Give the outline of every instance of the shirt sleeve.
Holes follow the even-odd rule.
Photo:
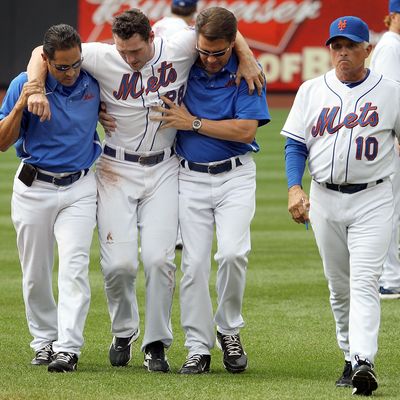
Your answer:
[[[263,86],[262,92],[260,97],[255,90],[251,96],[248,91],[248,86],[245,80],[242,78],[237,94],[235,114],[235,119],[259,120],[259,127],[266,124],[271,120],[270,116],[267,102],[266,93],[266,85]]]
[[[399,64],[400,56],[400,47],[396,47],[388,45],[381,47],[378,53],[373,55],[371,62],[370,68],[375,72],[382,75],[387,78],[400,82],[400,68]]]
[[[82,50],[83,60],[82,67],[92,75],[95,76],[96,74],[98,54],[101,47],[102,43],[94,42],[90,42],[92,43],[82,43]]]
[[[306,160],[308,157],[308,152],[307,148],[305,144],[287,137],[285,148],[285,160],[287,180],[289,188],[295,185],[302,185],[302,178],[304,174]]]
[[[23,88],[23,86],[27,81],[27,73],[23,72],[13,79],[10,84],[2,103],[0,110],[0,121],[6,117],[10,114],[19,98]],[[28,112],[26,108],[23,113],[21,124],[21,128],[20,137],[22,132],[26,130],[28,122]]]
[[[168,46],[172,49],[177,56],[188,57],[194,63],[198,56],[196,49],[196,36],[195,31],[193,27],[188,27],[183,29],[182,29],[177,33],[173,35],[167,39]]]
[[[305,126],[303,118],[304,114],[304,103],[305,99],[304,96],[305,88],[304,83],[300,87],[297,93],[292,107],[290,111],[281,133],[284,136],[289,137],[295,140],[306,144],[305,131]]]

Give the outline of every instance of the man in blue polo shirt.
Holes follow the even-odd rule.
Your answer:
[[[17,242],[23,277],[23,293],[29,330],[33,338],[31,346],[36,353],[32,365],[48,365],[48,372],[67,372],[76,370],[78,359],[83,342],[83,329],[90,302],[90,290],[88,278],[88,268],[91,242],[96,220],[96,184],[94,175],[89,169],[100,154],[101,148],[96,130],[99,105],[99,88],[96,80],[81,69],[82,59],[80,38],[75,29],[65,24],[50,27],[44,37],[42,57],[49,71],[44,87],[33,81],[27,83],[27,73],[21,73],[11,83],[0,110],[0,150],[4,151],[14,144],[21,163],[15,176],[12,199],[12,218],[17,234]],[[52,111],[51,119],[43,122],[26,108],[29,95],[43,92],[47,95]],[[58,284],[58,306],[55,301],[52,288],[52,275],[55,242],[58,247],[59,261]]]
[[[228,371],[235,373],[244,371],[247,367],[247,356],[240,341],[239,330],[245,325],[241,313],[250,243],[250,224],[255,211],[256,168],[251,153],[260,150],[255,139],[256,129],[270,120],[266,99],[266,88],[264,87],[261,96],[249,95],[247,85],[243,80],[238,88],[234,83],[238,64],[236,55],[232,51],[237,30],[237,21],[231,12],[223,8],[213,7],[202,11],[196,20],[198,60],[191,70],[184,102],[185,106],[178,107],[167,99],[163,98],[169,109],[155,108],[165,116],[155,118],[164,121],[164,127],[175,127],[179,129],[175,148],[180,157],[179,188],[179,215],[183,241],[182,267],[183,275],[180,288],[181,320],[186,337],[187,359],[180,370],[181,374],[195,374],[208,372],[210,368],[210,350],[215,343],[214,320],[217,327],[217,343],[223,350],[223,364]],[[213,322],[213,311],[209,291],[210,258],[215,224],[218,247],[215,259],[218,263],[217,286],[218,305]]]

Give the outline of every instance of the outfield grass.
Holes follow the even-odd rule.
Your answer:
[[[168,354],[172,370],[170,374],[150,374],[142,368],[143,357],[139,350],[139,344],[135,344],[133,359],[127,368],[112,368],[108,361],[108,348],[111,340],[110,327],[99,264],[98,245],[96,235],[92,247],[91,272],[92,301],[85,332],[86,341],[76,374],[49,374],[45,367],[34,367],[29,364],[33,354],[29,346],[30,338],[26,325],[21,288],[21,275],[15,243],[15,236],[10,217],[10,202],[13,176],[18,162],[12,149],[0,156],[0,253],[1,257],[0,302],[0,400],[73,399],[105,400],[128,399],[343,399],[351,397],[351,390],[335,388],[334,382],[342,371],[343,359],[336,345],[334,325],[328,302],[328,292],[312,231],[306,231],[303,225],[294,224],[288,214],[283,155],[283,138],[278,134],[288,110],[272,109],[273,122],[259,132],[258,140],[263,150],[256,155],[257,169],[257,211],[252,226],[253,249],[250,260],[243,313],[246,321],[246,328],[242,330],[242,336],[249,358],[249,369],[243,374],[231,375],[222,368],[221,354],[217,349],[212,352],[212,373],[201,376],[179,376],[176,372],[186,357],[183,335],[179,325],[178,289],[175,294],[173,318],[175,340]],[[400,314],[398,301],[387,301],[383,303],[379,354],[376,362],[380,386],[375,396],[384,399],[399,399]],[[144,277],[141,269],[138,279],[138,295],[142,318],[144,301]],[[210,287],[214,294],[215,269]],[[177,283],[181,275],[178,271]]]

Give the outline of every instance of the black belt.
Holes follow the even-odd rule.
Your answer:
[[[163,152],[152,155],[140,155],[128,153],[124,151],[124,160],[131,162],[136,162],[142,165],[146,165],[150,166],[155,165],[163,161],[165,157],[165,153]],[[114,158],[116,158],[117,151],[109,146],[105,145],[103,150],[104,154]],[[174,155],[174,150],[172,147],[171,150],[170,156]]]
[[[89,170],[90,169],[85,169],[85,170],[74,173],[67,176],[61,177],[57,177],[43,173],[39,171],[37,171],[36,179],[42,181],[46,182],[51,183],[57,186],[68,186],[72,184],[78,180],[83,176],[86,176]]]
[[[326,183],[322,184],[322,185],[331,190],[337,191],[343,193],[352,194],[364,190],[368,188],[379,184],[383,182],[383,179],[380,179],[376,181],[371,183],[357,184],[334,184]]]
[[[204,164],[200,164],[192,162],[182,159],[180,162],[182,167],[186,167],[191,170],[198,172],[207,173],[214,175],[232,170],[232,161],[228,160],[217,164],[212,164],[208,165]],[[234,159],[236,167],[243,165],[238,156]]]

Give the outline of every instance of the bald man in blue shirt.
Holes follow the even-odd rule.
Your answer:
[[[163,98],[168,108],[156,107],[165,115],[153,118],[164,121],[164,127],[174,127],[178,129],[176,151],[180,158],[179,185],[179,219],[183,238],[182,269],[183,275],[180,287],[181,321],[185,332],[188,357],[179,372],[183,374],[197,374],[210,371],[210,351],[215,342],[214,322],[217,327],[217,343],[223,351],[223,363],[228,372],[239,373],[247,369],[247,356],[241,343],[239,331],[245,325],[241,314],[250,242],[250,224],[255,212],[256,167],[251,154],[260,150],[255,140],[257,128],[270,120],[266,99],[266,89],[264,85],[261,95],[250,95],[247,84],[242,80],[238,87],[235,82],[238,63],[236,55],[232,51],[237,30],[237,21],[231,12],[223,8],[213,7],[202,11],[196,19],[198,62],[191,68],[184,105],[180,107]],[[218,264],[217,287],[218,304],[214,319],[212,304],[209,292],[210,259],[215,225],[218,248],[215,258]]]
[[[101,146],[96,130],[100,98],[97,81],[80,68],[82,61],[80,37],[73,27],[62,24],[50,27],[44,37],[42,58],[49,71],[44,87],[35,81],[29,82],[25,72],[20,74],[11,82],[0,110],[0,150],[4,151],[14,144],[21,163],[15,176],[12,199],[12,219],[17,235],[17,242],[23,277],[23,293],[29,330],[33,338],[31,346],[36,353],[32,365],[48,365],[48,372],[70,372],[76,370],[83,341],[83,329],[89,307],[90,293],[88,270],[91,241],[96,221],[96,184],[94,176],[90,168],[101,152]],[[29,95],[45,92],[51,105],[52,115],[50,120],[42,121],[26,108]],[[57,244],[59,257],[58,280],[58,306],[54,298],[52,287],[52,275],[55,243]]]

